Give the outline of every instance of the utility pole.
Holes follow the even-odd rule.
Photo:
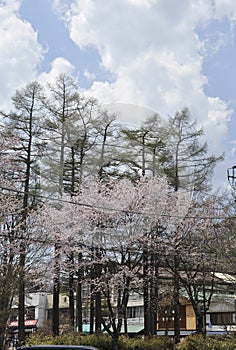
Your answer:
[[[236,191],[236,165],[231,168],[228,168],[227,171],[227,178],[230,185],[233,190]]]
[[[236,194],[236,165],[235,165],[233,166],[231,167],[233,168],[228,168],[227,171],[227,178],[229,183],[231,187],[234,191]],[[236,298],[235,300],[235,304],[234,302],[235,310],[235,320],[236,318]],[[236,196],[235,198],[235,203],[236,201]]]

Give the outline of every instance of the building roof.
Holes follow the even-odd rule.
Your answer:
[[[221,280],[226,283],[236,284],[236,277],[229,274],[225,273],[216,272],[215,275],[215,277]]]

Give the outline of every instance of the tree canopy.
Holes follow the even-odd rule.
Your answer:
[[[0,112],[4,119],[1,129],[0,159],[1,207],[1,230],[0,313],[5,316],[1,318],[0,332],[3,337],[13,297],[19,296],[19,325],[22,329],[20,340],[24,340],[24,298],[27,292],[42,289],[54,292],[54,305],[53,332],[58,335],[59,325],[58,299],[60,291],[67,291],[70,297],[70,326],[74,328],[75,317],[78,330],[82,329],[82,289],[85,284],[89,288],[91,323],[96,320],[96,331],[104,326],[116,344],[123,324],[127,329],[127,307],[130,293],[137,292],[144,298],[146,335],[155,334],[158,308],[163,291],[174,294],[176,290],[173,282],[179,282],[178,288],[185,288],[193,304],[200,327],[203,315],[199,310],[202,303],[195,288],[214,282],[211,273],[225,264],[215,252],[219,236],[222,247],[230,244],[233,249],[231,233],[233,229],[228,208],[223,201],[221,209],[213,203],[219,203],[218,198],[209,191],[214,167],[223,156],[208,155],[206,142],[202,142],[203,131],[192,118],[188,108],[184,108],[173,116],[166,119],[155,113],[135,128],[128,129],[118,123],[115,115],[110,115],[95,99],[83,96],[73,78],[61,73],[53,84],[49,84],[46,89],[36,82],[30,83],[13,96],[13,111]],[[228,230],[227,240],[222,240],[222,226]],[[210,265],[213,257],[215,265],[212,272]],[[163,277],[172,282],[166,287]]]

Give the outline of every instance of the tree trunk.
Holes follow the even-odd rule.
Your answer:
[[[144,306],[144,334],[145,336],[149,336],[151,334],[150,329],[150,297],[149,293],[150,293],[149,287],[148,272],[148,254],[146,249],[144,249],[143,256],[144,282],[143,290]]]
[[[54,271],[55,276],[54,274],[53,291],[53,307],[52,324],[52,328],[53,336],[55,336],[59,335],[59,306],[60,286],[60,274],[59,257],[60,253],[59,250],[60,248],[58,243],[55,243],[55,252]]]
[[[118,350],[118,338],[114,337],[112,337],[112,350]]]
[[[173,297],[174,301],[174,326],[175,342],[176,344],[180,342],[180,307],[179,300],[180,296],[179,291],[180,287],[179,286],[179,258],[175,253],[174,260],[174,267],[175,271],[174,276],[174,293]]]
[[[0,316],[1,314],[0,321],[0,349],[3,349],[4,347],[5,337],[6,333],[7,323],[10,311],[10,304],[8,296],[6,292],[7,291],[5,291],[4,295],[0,295]]]
[[[156,335],[157,329],[158,299],[159,290],[158,285],[158,276],[159,270],[156,251],[156,247],[153,245],[151,252],[151,265],[153,268],[153,275],[150,282],[150,299],[151,319],[150,329],[151,331],[151,335]]]
[[[70,327],[72,332],[74,332],[75,322],[75,307],[74,288],[74,273],[75,269],[74,262],[74,254],[72,251],[69,256],[68,262],[69,266],[69,280],[68,284],[69,290],[69,309]]]
[[[100,332],[101,330],[102,319],[101,306],[101,294],[100,292],[96,292],[95,299],[95,332]]]
[[[95,298],[95,331],[97,332],[101,331],[102,318],[101,301],[101,293],[100,291],[96,291]],[[97,279],[99,279],[101,276],[101,264],[97,263],[99,264],[95,264],[95,270],[94,272]],[[96,260],[100,261],[101,259],[101,252],[99,247],[96,247],[95,252],[96,256]]]
[[[196,330],[198,334],[204,334],[204,328],[203,315],[199,314],[198,316],[197,314],[196,321]]]
[[[71,330],[73,333],[74,329],[74,273],[72,270],[69,274],[69,305],[70,323]]]
[[[76,323],[78,331],[78,332],[82,332],[83,330],[82,324],[83,326],[82,317],[82,287],[81,282],[78,276],[77,286],[76,301]]]
[[[94,330],[94,300],[93,289],[94,289],[92,285],[91,288],[90,303],[90,334],[93,334]]]
[[[82,308],[82,286],[83,270],[80,266],[80,265],[82,262],[82,254],[80,251],[78,258],[78,264],[79,268],[77,272],[77,285],[76,292],[77,290],[76,297],[76,323],[78,330],[78,332],[82,332],[83,331],[82,313],[83,315]]]
[[[151,327],[150,323],[151,323],[150,317],[150,313],[149,296],[149,290],[148,286],[144,286],[144,335],[146,336],[150,336],[151,334]]]
[[[18,300],[18,335],[19,343],[20,345],[24,343],[25,337],[25,278],[24,274],[25,260],[25,250],[24,243],[21,244],[20,261],[19,285]]]
[[[59,282],[55,277],[54,281],[53,290],[53,311],[52,328],[53,336],[58,336],[59,334]]]
[[[126,305],[125,309],[124,313],[125,311],[124,318],[124,333],[127,337],[128,334],[128,330],[127,317],[127,307]]]

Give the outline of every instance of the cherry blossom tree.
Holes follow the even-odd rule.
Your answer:
[[[183,192],[174,193],[169,187],[165,178],[143,178],[135,185],[128,180],[118,181],[88,183],[81,190],[81,195],[75,198],[78,212],[79,223],[83,225],[82,230],[84,236],[87,240],[89,263],[100,272],[91,278],[95,291],[100,291],[105,299],[109,312],[109,320],[110,328],[108,328],[105,319],[102,320],[104,326],[116,345],[125,319],[125,314],[131,290],[140,289],[146,278],[145,274],[150,272],[141,273],[145,248],[150,259],[150,245],[155,238],[151,235],[158,227],[171,228],[175,224],[168,219],[172,215],[181,214],[181,219],[187,211],[191,201]],[[99,249],[99,255],[90,253]],[[164,238],[159,236],[160,241]],[[174,200],[176,204],[173,209]],[[116,291],[114,300],[114,291]]]
[[[220,191],[217,197],[218,198],[217,205],[220,220],[219,218],[216,222],[215,227],[217,231],[217,238],[215,244],[215,250],[218,251],[219,259],[219,265],[218,270],[226,273],[234,275],[236,268],[236,251],[235,228],[235,193],[231,193],[227,191]]]
[[[177,280],[179,284],[179,289],[185,289],[191,302],[195,312],[197,324],[197,332],[201,334],[204,330],[204,317],[209,306],[214,288],[214,275],[218,266],[217,261],[218,257],[217,250],[213,249],[216,239],[216,232],[215,227],[216,219],[216,213],[209,197],[199,203],[193,201],[186,214],[182,216],[182,220],[178,220],[178,225],[174,224],[174,228],[167,233],[167,238],[169,242],[166,252],[166,267],[173,277],[174,282]],[[176,310],[175,306],[176,298],[173,293],[173,309]],[[174,283],[174,292],[176,286]]]
[[[71,77],[61,73],[56,79],[55,83],[48,85],[48,93],[47,98],[42,101],[44,105],[46,117],[45,120],[45,128],[48,141],[46,154],[43,161],[42,170],[42,182],[44,185],[46,193],[61,198],[66,192],[71,197],[75,195],[83,181],[87,177],[96,177],[101,176],[102,169],[107,159],[105,155],[105,151],[107,140],[110,135],[109,127],[115,121],[114,116],[110,116],[102,110],[97,101],[93,98],[86,98],[78,92],[78,87],[76,81]],[[55,315],[54,326],[54,333],[58,334],[59,330],[58,319],[59,307],[58,302],[60,286],[59,279],[55,277],[54,300],[55,305],[53,314]],[[73,329],[74,317],[74,281],[73,274],[69,274],[69,279],[70,321]],[[55,268],[59,273],[56,255],[60,248],[60,243],[55,244]],[[67,263],[72,265],[75,258],[72,251],[67,257]],[[58,241],[60,235],[54,239]]]
[[[210,262],[212,257],[208,253],[213,244],[215,228],[212,218],[213,213],[209,202],[196,204],[188,193],[171,189],[165,178],[143,178],[135,184],[127,180],[93,181],[85,182],[80,188],[80,193],[72,198],[68,197],[61,198],[57,205],[46,207],[41,214],[41,226],[46,234],[48,242],[55,245],[55,231],[59,242],[57,261],[59,267],[61,283],[67,283],[61,277],[65,272],[74,276],[80,286],[85,285],[90,286],[91,299],[96,305],[102,299],[105,303],[108,314],[91,314],[91,324],[95,316],[97,332],[102,325],[112,337],[115,347],[123,326],[127,331],[126,312],[130,292],[136,290],[142,293],[145,299],[145,327],[146,335],[153,334],[156,329],[157,314],[159,306],[159,291],[165,271],[168,276],[172,275],[174,279],[178,274],[179,288],[185,288],[193,304],[199,324],[203,315],[201,307],[204,302],[199,299],[204,286],[214,282],[214,275],[211,280]],[[73,264],[68,264],[68,257],[73,252],[74,260]],[[177,255],[180,260],[177,266],[173,260]],[[82,315],[82,310],[77,310],[77,314]],[[204,301],[209,305],[210,297]],[[82,308],[81,304],[77,303],[78,307]],[[189,268],[190,261],[193,268]],[[177,272],[176,266],[180,267]],[[96,296],[101,295],[101,299]]]
[[[17,144],[19,140],[11,134],[9,136],[8,129],[2,124],[0,132],[0,184],[1,190],[0,201],[1,205],[0,218],[0,301],[0,312],[1,316],[0,323],[0,347],[3,347],[4,338],[13,298],[17,294],[17,290],[19,279],[19,243],[20,243],[17,229],[19,225],[19,214],[21,211],[21,202],[18,196],[18,186],[20,179],[19,175],[20,171],[20,166],[15,161],[16,154],[12,151],[12,146]]]

